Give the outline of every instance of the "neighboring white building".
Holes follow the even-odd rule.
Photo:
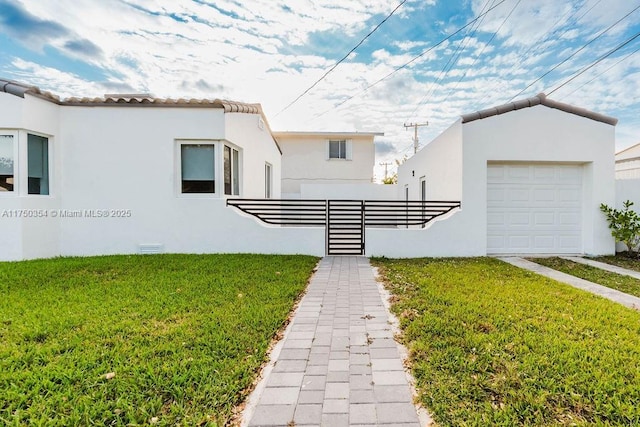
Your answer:
[[[348,188],[356,188],[365,184],[363,189],[370,186],[374,180],[373,172],[375,161],[375,153],[374,138],[384,133],[365,132],[275,132],[273,133],[282,151],[282,192],[283,198],[312,198],[308,195],[327,194],[323,189],[327,185],[344,184],[343,191],[349,193]],[[307,195],[303,190],[305,186],[309,186]]]
[[[65,255],[88,255],[151,252],[197,253],[218,252],[307,253],[322,254],[324,250],[323,231],[314,230],[286,230],[264,227],[224,206],[227,197],[259,198],[280,196],[281,154],[259,105],[217,100],[165,100],[142,96],[108,96],[104,98],[62,100],[37,88],[0,79],[0,260],[14,260]],[[302,238],[319,234],[318,240]]]
[[[616,207],[622,209],[625,201],[630,200],[635,204],[630,208],[640,213],[640,143],[619,151],[615,156],[616,182]]]
[[[640,179],[640,143],[619,151],[615,156],[616,168],[616,179]]]
[[[444,221],[437,222],[423,230],[406,230],[404,237],[394,239],[394,251],[384,251],[380,248],[367,253],[374,255],[383,252],[389,256],[518,254],[555,254],[570,253],[599,255],[614,253],[614,244],[604,216],[599,209],[601,202],[612,206],[615,201],[614,156],[616,119],[550,100],[541,95],[464,116],[399,168],[398,179],[401,196],[414,200],[461,200],[461,210]],[[392,238],[385,232],[374,231],[367,235],[367,244],[379,246]]]

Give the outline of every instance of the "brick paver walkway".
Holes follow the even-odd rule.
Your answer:
[[[368,259],[361,257],[326,257],[321,261],[286,335],[275,364],[257,390],[261,390],[255,406],[250,406],[245,414],[244,426],[325,426],[384,425],[420,427],[407,379],[384,305]]]

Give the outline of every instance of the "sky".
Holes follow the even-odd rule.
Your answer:
[[[382,179],[385,170],[379,163],[392,162],[388,172],[393,172],[396,161],[413,154],[413,131],[403,125],[419,122],[419,145],[424,146],[464,114],[544,93],[554,99],[618,118],[616,151],[640,141],[640,0],[611,0],[231,0],[0,0],[0,76],[39,87],[62,97],[95,97],[117,93],[149,93],[157,97],[225,99],[261,104],[273,131],[339,131],[384,132],[384,136],[376,137],[376,179]]]

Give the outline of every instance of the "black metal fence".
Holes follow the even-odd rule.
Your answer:
[[[396,227],[423,226],[432,220],[449,212],[454,209],[461,207],[461,203],[457,201],[376,200],[340,200],[340,202],[356,202],[361,203],[361,212],[363,224],[368,227]],[[325,200],[281,199],[227,199],[227,206],[233,206],[243,212],[253,216],[268,224],[287,226],[327,226],[329,201]]]

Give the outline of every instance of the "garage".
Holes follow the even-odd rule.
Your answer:
[[[583,252],[582,237],[582,188],[583,166],[574,164],[534,163],[487,163],[487,254],[574,254]]]

